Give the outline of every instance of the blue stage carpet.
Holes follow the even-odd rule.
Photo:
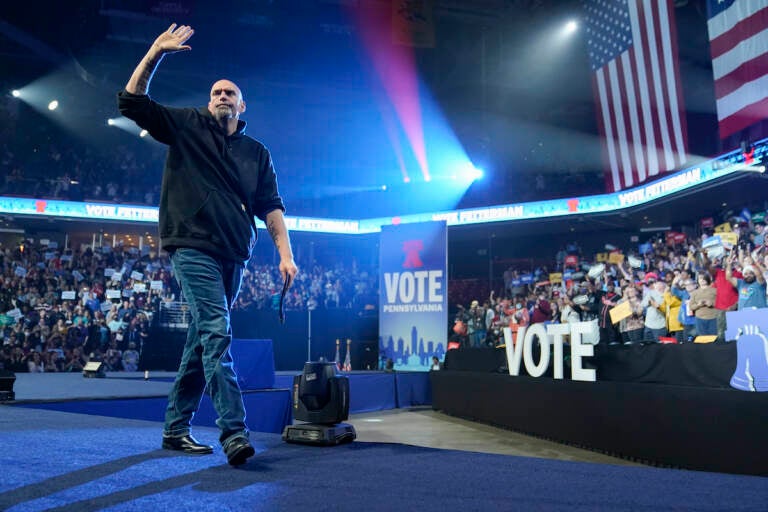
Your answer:
[[[4,443],[0,458],[3,475],[0,481],[0,509],[12,511],[64,510],[79,511],[169,511],[320,510],[559,510],[571,512],[585,510],[623,511],[696,510],[764,510],[768,499],[768,478],[570,462],[422,448],[394,444],[360,443],[325,448],[285,444],[277,434],[253,433],[252,439],[258,454],[238,470],[228,466],[218,446],[212,456],[192,457],[161,450],[159,423],[0,405],[0,435]],[[216,445],[216,429],[197,428],[194,434],[202,441]]]

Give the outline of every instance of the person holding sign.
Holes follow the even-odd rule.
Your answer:
[[[600,342],[609,345],[615,345],[619,343],[620,334],[617,328],[611,318],[610,314],[610,310],[616,306],[622,297],[615,292],[615,284],[608,274],[604,274],[605,291],[601,298],[601,305],[599,321]]]
[[[644,320],[643,309],[641,305],[641,299],[637,290],[631,283],[623,290],[622,298],[611,311],[611,319],[613,323],[619,323],[619,328],[622,340],[625,345],[629,345],[643,341],[644,325]]]
[[[165,107],[148,97],[149,84],[157,67],[166,54],[192,50],[186,43],[194,33],[192,27],[173,24],[157,38],[135,69],[124,90],[118,93],[118,106],[121,113],[147,131],[156,140],[169,146],[163,177],[159,210],[159,229],[162,247],[170,253],[175,274],[190,308],[192,318],[178,373],[171,391],[165,417],[162,448],[194,454],[212,453],[212,447],[195,441],[190,432],[191,421],[207,388],[218,416],[219,439],[230,466],[242,465],[255,451],[248,439],[243,401],[230,352],[231,339],[230,312],[238,294],[245,264],[250,258],[256,239],[255,216],[264,221],[280,256],[279,269],[287,289],[298,272],[283,215],[285,208],[278,191],[276,176],[269,151],[259,142],[245,135],[246,124],[240,117],[247,109],[241,90],[231,80],[218,80],[211,86],[207,107],[199,109]],[[223,45],[224,53],[232,53]]]

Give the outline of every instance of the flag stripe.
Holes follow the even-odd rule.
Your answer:
[[[768,68],[768,52],[748,62],[743,63],[732,72],[715,81],[715,98],[722,98],[732,93],[746,83],[756,80],[765,75]]]
[[[609,85],[609,89],[613,104],[612,105],[614,114],[613,119],[616,125],[617,143],[617,150],[621,163],[625,183],[632,183],[632,168],[627,145],[627,139],[624,108],[626,101],[622,96],[623,87],[620,84],[621,78],[620,76],[621,72],[618,68],[617,59],[612,61],[608,64]]]
[[[766,96],[766,91],[768,87],[768,75],[764,75],[759,78],[743,85],[728,95],[717,100],[718,119],[722,120],[742,110],[750,105],[759,101]]]
[[[624,80],[628,98],[634,98],[634,101],[628,101],[629,112],[628,114],[632,136],[632,145],[634,152],[634,163],[637,173],[639,182],[643,182],[646,176],[645,161],[642,144],[643,136],[640,127],[640,120],[638,114],[638,108],[637,97],[635,93],[635,85],[633,67],[634,60],[631,55],[630,51],[621,56],[621,65],[625,75]]]
[[[612,123],[610,113],[611,110],[606,89],[606,82],[603,69],[599,69],[596,73],[595,79],[597,84],[598,92],[600,100],[599,106],[599,110],[602,115],[603,128],[605,132],[606,147],[608,153],[612,182],[616,191],[622,189],[621,184],[615,150]]]
[[[768,0],[738,0],[729,4],[722,4],[716,0],[708,0],[709,17],[708,24],[717,110],[721,139],[732,135],[768,117],[766,110],[766,99],[768,95]]]
[[[750,17],[759,11],[768,7],[768,0],[738,0],[726,10],[720,13],[708,20],[708,29],[710,40],[716,39],[725,33],[733,29],[743,19]]]
[[[648,81],[647,77],[643,45],[639,44],[634,46],[635,62],[638,77],[636,82],[637,88],[640,92],[640,106],[643,117],[642,121],[646,138],[637,141],[646,149],[648,158],[648,175],[655,175],[658,171],[658,156],[655,150],[656,146],[654,132],[654,126],[652,117],[650,95],[647,86]],[[629,2],[630,21],[632,26],[632,32],[641,34],[641,21],[635,2]],[[642,182],[648,176],[643,176]]]
[[[756,58],[766,52],[766,43],[768,40],[768,27],[766,29],[740,42],[735,48],[712,60],[714,78],[717,80],[730,73],[740,66],[742,63]]]
[[[677,80],[675,78],[677,70],[676,68],[671,40],[670,25],[662,23],[660,26],[662,32],[662,36],[661,40],[663,49],[662,53],[666,78],[667,96],[669,100],[669,117],[671,118],[673,139],[673,150],[678,154],[676,159],[673,153],[673,168],[684,163],[686,160],[684,139],[680,120],[683,113],[679,107],[677,94],[678,94]],[[664,19],[668,19],[667,6],[666,2],[659,2],[660,16]]]
[[[765,21],[764,17],[765,13],[762,11],[758,11],[747,18],[736,23],[733,29],[724,33],[710,41],[711,53],[712,57],[716,58],[733,49],[743,40],[753,36],[765,29]]]
[[[671,156],[671,146],[669,134],[669,129],[666,116],[666,103],[662,87],[663,78],[661,69],[659,65],[659,56],[657,42],[659,36],[652,7],[649,0],[644,0],[643,11],[646,23],[646,34],[650,60],[652,88],[655,98],[655,102],[656,118],[659,122],[659,131],[661,138],[661,144],[665,163],[659,170],[668,170],[674,166]]]
[[[764,98],[736,112],[720,121],[720,132],[722,139],[730,135],[748,127],[760,120],[768,118],[768,98]]]

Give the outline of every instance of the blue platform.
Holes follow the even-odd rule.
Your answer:
[[[234,361],[234,369],[238,377],[238,381],[242,390],[270,389],[275,387],[275,370],[273,346],[272,340],[266,339],[243,339],[233,338],[230,350]]]
[[[147,380],[142,373],[113,372],[104,379],[85,379],[80,373],[18,374],[15,389],[17,406],[40,409],[162,422],[169,392],[175,376],[174,372],[151,372]],[[247,414],[247,424],[252,431],[278,433],[293,421],[291,392],[294,377],[302,372],[275,372],[271,340],[234,340],[232,349]],[[432,405],[432,397],[428,372],[396,372],[362,371],[342,373],[350,381],[350,414],[362,413],[416,406]],[[208,396],[204,396],[192,425],[215,427],[216,414]]]

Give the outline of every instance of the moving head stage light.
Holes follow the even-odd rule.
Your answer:
[[[283,440],[288,442],[321,445],[334,445],[353,441],[356,437],[354,426],[341,422],[348,418],[349,408],[349,381],[347,377],[335,374],[337,369],[335,363],[307,362],[304,366],[303,373],[294,377],[293,392],[293,409],[294,419],[305,423],[286,426],[282,435]]]

